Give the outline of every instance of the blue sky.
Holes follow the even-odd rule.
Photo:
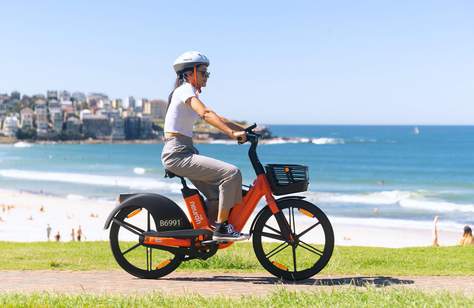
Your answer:
[[[179,1],[2,1],[0,24],[0,93],[15,90],[28,94],[43,93],[48,89],[91,92],[102,91],[113,97],[127,97],[166,98],[175,79],[171,64],[179,54],[188,50],[201,50],[211,59],[211,77],[201,97],[206,104],[226,117],[260,123],[323,124],[474,124],[474,1],[291,1]]]

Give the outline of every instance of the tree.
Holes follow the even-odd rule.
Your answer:
[[[19,128],[16,134],[16,138],[19,140],[24,140],[26,139],[31,140],[35,140],[37,136],[37,133],[35,129],[33,128],[25,128],[27,129]]]

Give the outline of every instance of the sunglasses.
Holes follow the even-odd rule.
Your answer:
[[[202,71],[198,70],[198,72],[200,72],[203,77],[208,78],[209,78],[210,74],[210,72],[206,71]]]

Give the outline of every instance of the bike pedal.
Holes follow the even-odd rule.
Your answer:
[[[205,246],[214,245],[218,243],[218,241],[214,240],[205,240],[207,241],[202,241],[201,244]]]

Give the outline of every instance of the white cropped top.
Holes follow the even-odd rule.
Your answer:
[[[186,82],[174,90],[171,101],[169,105],[165,119],[164,132],[173,132],[182,134],[191,137],[193,136],[193,126],[199,116],[190,106],[185,103],[187,99],[194,96],[198,96],[196,89],[189,83]]]

